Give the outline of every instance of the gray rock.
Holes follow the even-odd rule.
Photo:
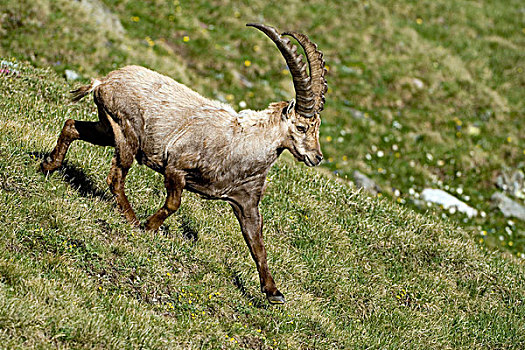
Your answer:
[[[125,30],[122,25],[117,15],[110,10],[102,1],[98,0],[77,0],[81,8],[99,25],[105,30],[116,34],[121,35],[125,33]]]
[[[423,200],[437,204],[442,205],[444,209],[449,209],[449,212],[452,213],[456,210],[465,214],[470,218],[474,217],[478,215],[478,211],[452,195],[442,190],[438,189],[433,189],[427,188],[422,191],[421,196]]]
[[[521,220],[525,221],[525,207],[517,202],[509,198],[504,194],[500,192],[497,192],[492,195],[491,199],[498,207],[505,217],[514,217]]]
[[[69,70],[65,70],[65,74],[66,80],[70,81],[74,81],[80,79],[81,77],[77,72],[67,69]]]
[[[510,171],[504,171],[497,177],[496,182],[497,187],[517,198],[525,198],[525,177],[524,173],[520,170],[516,170],[512,172]]]
[[[356,119],[365,119],[365,115],[362,111],[352,108],[349,109],[352,117]]]
[[[353,178],[355,183],[358,188],[362,188],[368,192],[375,195],[380,192],[382,192],[382,190],[380,186],[376,184],[373,180],[368,177],[357,170],[353,172]]]

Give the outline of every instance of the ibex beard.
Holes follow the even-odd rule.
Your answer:
[[[91,84],[72,91],[74,102],[91,93],[98,108],[99,122],[67,120],[54,149],[40,166],[45,173],[52,172],[61,166],[71,142],[80,139],[96,145],[115,147],[115,153],[107,180],[110,190],[115,196],[118,208],[132,225],[141,226],[124,192],[125,179],[134,159],[164,175],[167,196],[164,205],[147,219],[143,227],[147,230],[157,230],[166,219],[180,207],[182,190],[186,189],[210,199],[226,200],[232,207],[259,274],[262,291],[271,303],[285,303],[285,298],[277,288],[268,267],[262,232],[263,222],[258,206],[263,195],[267,173],[283,150],[288,149],[295,158],[309,166],[317,166],[323,158],[319,143],[320,112],[323,108],[326,89],[324,61],[321,53],[306,35],[294,32],[279,33],[275,28],[260,24],[247,24],[260,30],[273,40],[284,57],[291,72],[296,93],[295,100],[272,103],[263,111],[244,110],[237,113],[228,105],[204,97],[170,78],[142,67],[128,66],[110,73],[104,78],[93,80]],[[285,35],[295,38],[303,48],[308,61],[310,74],[297,49]]]

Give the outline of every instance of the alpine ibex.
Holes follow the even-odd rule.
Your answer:
[[[319,142],[320,112],[323,108],[326,85],[323,55],[305,34],[293,32],[279,33],[275,28],[260,24],[246,24],[260,30],[273,40],[284,57],[291,72],[296,94],[295,100],[272,103],[263,111],[244,110],[237,113],[231,106],[204,97],[170,78],[142,67],[128,66],[109,73],[106,77],[71,92],[75,102],[92,92],[98,109],[99,122],[67,120],[54,149],[41,165],[43,172],[52,172],[61,166],[71,142],[78,139],[98,145],[115,147],[115,153],[107,180],[110,189],[116,198],[117,206],[131,224],[138,226],[139,222],[125,194],[124,187],[125,178],[135,157],[139,164],[143,164],[164,175],[167,197],[163,206],[145,221],[145,230],[157,230],[167,217],[179,208],[183,188],[210,199],[221,199],[230,203],[239,222],[245,240],[258,269],[262,291],[271,303],[284,303],[284,297],[277,288],[268,267],[262,232],[263,221],[257,207],[263,195],[267,172],[283,150],[288,149],[298,161],[302,161],[308,166],[317,166],[323,158]],[[294,37],[304,49],[309,65],[310,76],[303,59],[289,39],[283,35]]]

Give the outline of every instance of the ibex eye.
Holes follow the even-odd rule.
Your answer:
[[[307,129],[307,127],[306,126],[298,125],[296,127],[298,131],[302,133],[306,133]]]

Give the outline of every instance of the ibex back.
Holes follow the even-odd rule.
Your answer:
[[[326,87],[324,62],[321,51],[305,35],[294,32],[279,34],[275,28],[259,24],[247,24],[260,30],[273,40],[283,55],[291,72],[296,93],[296,100],[273,103],[263,111],[244,110],[238,113],[228,105],[208,99],[167,77],[142,67],[130,66],[111,72],[105,77],[73,91],[73,100],[77,101],[92,92],[98,109],[99,122],[67,120],[54,149],[41,165],[43,172],[52,172],[61,166],[71,142],[78,139],[98,145],[116,147],[107,182],[120,210],[131,224],[139,227],[139,222],[124,192],[125,177],[134,159],[164,175],[167,195],[164,205],[144,223],[145,230],[157,230],[167,217],[179,208],[183,188],[211,199],[221,199],[230,203],[241,227],[242,233],[258,269],[262,291],[271,303],[284,303],[284,297],[277,288],[268,268],[262,233],[263,220],[257,207],[263,195],[267,172],[283,150],[288,149],[295,158],[309,166],[318,165],[322,159],[319,141],[320,112],[323,108]],[[305,50],[311,75],[296,48],[284,34],[294,37]]]

